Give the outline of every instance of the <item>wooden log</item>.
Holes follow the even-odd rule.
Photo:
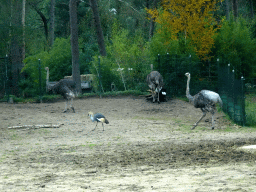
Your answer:
[[[47,128],[58,128],[62,125],[64,124],[53,125],[55,124],[47,124],[45,125],[27,125],[13,126],[7,128],[10,129],[32,129]]]

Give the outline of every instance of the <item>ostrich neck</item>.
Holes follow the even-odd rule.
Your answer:
[[[46,85],[48,88],[49,84],[49,69],[47,70],[46,79]]]
[[[193,101],[194,97],[190,95],[189,89],[190,77],[189,75],[187,82],[186,95],[186,96],[189,100],[191,103]]]

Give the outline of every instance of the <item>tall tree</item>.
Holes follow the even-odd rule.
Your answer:
[[[22,25],[23,29],[22,42],[22,60],[26,59],[25,58],[25,19],[26,11],[25,13],[26,7],[26,0],[23,0],[22,3]]]
[[[149,31],[149,38],[150,40],[153,36],[154,31],[155,27],[155,22],[154,18],[151,18],[150,22]],[[157,7],[158,0],[153,0],[151,9],[156,9]],[[148,6],[147,8],[149,8]]]
[[[39,7],[39,5],[37,5],[41,2],[33,1],[34,2],[30,1],[29,4],[39,15],[41,18],[44,25],[44,28],[46,41],[48,41],[48,21],[46,17]]]
[[[254,18],[254,11],[253,4],[253,0],[249,0],[250,6],[250,10],[251,18]]]
[[[22,1],[20,0],[16,0],[18,1],[11,1],[11,21],[10,26],[11,30],[10,33],[11,37],[10,52],[11,61],[12,81],[12,94],[18,96],[19,96],[19,89],[18,84],[20,72],[23,66],[22,61],[22,19],[21,21],[22,15]]]
[[[90,0],[90,4],[93,12],[95,28],[96,29],[97,37],[99,48],[100,53],[102,56],[106,56],[106,51],[104,39],[103,33],[101,25],[99,13],[98,9],[97,0]]]
[[[55,0],[51,0],[50,11],[50,20],[49,35],[50,40],[49,38],[50,47],[51,46],[52,46],[54,42],[54,36],[55,20]]]
[[[78,37],[78,33],[77,14],[77,0],[70,0],[69,8],[70,18],[71,36],[71,43],[72,61],[72,75],[73,79],[76,83],[76,91],[77,93],[81,93],[81,81],[80,74],[79,55],[79,50]]]
[[[232,0],[233,2],[233,12],[235,19],[238,17],[238,0]]]
[[[225,0],[226,8],[225,6],[226,17],[228,21],[230,18],[230,0]]]

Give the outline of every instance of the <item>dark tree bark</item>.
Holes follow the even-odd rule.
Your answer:
[[[26,7],[26,0],[22,0],[22,29],[23,27],[22,31],[23,29],[22,40],[22,62],[25,58],[25,19],[26,11],[25,13]]]
[[[94,20],[97,36],[98,43],[99,47],[99,49],[101,56],[106,56],[106,52],[104,38],[102,29],[100,19],[98,8],[97,1],[95,0],[90,0],[91,7],[93,12]]]
[[[55,39],[54,35],[55,21],[55,0],[51,0],[50,16],[50,24],[49,33],[49,37],[50,39],[49,40],[50,46],[51,48],[54,42],[54,37]]]
[[[11,91],[13,95],[19,96],[19,89],[18,84],[21,70],[23,66],[22,59],[22,38],[23,34],[22,19],[22,1],[20,0],[16,0],[18,1],[12,1],[11,4],[11,13],[10,34],[11,38],[10,49],[11,69],[12,74],[11,77]]]
[[[233,0],[233,12],[235,19],[238,17],[238,0]]]
[[[149,38],[150,40],[153,36],[155,28],[155,23],[154,19],[151,18],[150,22],[149,31]],[[153,10],[154,8],[158,8],[157,7],[158,0],[153,0],[152,5]]]
[[[230,19],[230,0],[225,0],[226,9],[225,9],[227,21],[228,20]]]
[[[80,75],[79,56],[79,50],[78,37],[78,33],[77,14],[77,0],[70,0],[69,9],[70,17],[71,35],[71,42],[72,60],[72,77],[76,84],[76,91],[77,93],[81,93],[81,79]]]
[[[251,18],[254,18],[254,14],[253,1],[251,0],[249,1],[250,5],[250,8]]]
[[[48,41],[48,33],[47,18],[45,16],[37,6],[36,3],[30,2],[29,5],[32,6],[33,9],[38,13],[41,18],[44,25],[44,29],[45,33],[46,41]]]

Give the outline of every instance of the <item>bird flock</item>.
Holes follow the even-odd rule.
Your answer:
[[[209,111],[212,115],[212,130],[215,126],[215,122],[214,115],[216,111],[216,105],[218,102],[222,108],[222,101],[218,93],[212,91],[206,90],[202,90],[194,96],[190,95],[190,91],[189,87],[191,76],[188,72],[184,75],[187,76],[186,96],[191,104],[193,104],[195,108],[200,108],[203,114],[199,120],[195,123],[191,129],[194,129],[205,116]],[[52,87],[48,88],[49,92],[56,93],[62,95],[66,102],[65,109],[63,112],[67,111],[68,102],[70,102],[70,108],[75,112],[73,105],[73,98],[75,98],[75,92],[74,94],[75,85],[75,81],[67,79],[62,79]],[[156,99],[160,104],[159,97],[159,93],[163,88],[164,84],[163,79],[160,73],[156,71],[152,71],[147,77],[147,82],[150,89],[152,93],[157,93],[152,95],[154,103]],[[88,115],[92,122],[96,122],[96,127],[91,131],[95,130],[99,122],[102,123],[103,130],[104,132],[104,123],[109,125],[109,122],[103,114],[99,113],[93,114],[93,112],[89,112]]]

